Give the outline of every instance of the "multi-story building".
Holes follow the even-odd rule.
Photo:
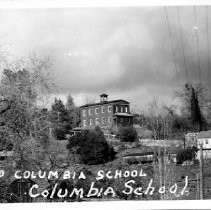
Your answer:
[[[130,112],[130,103],[127,101],[121,99],[108,101],[108,95],[106,94],[101,94],[100,97],[100,102],[91,104],[84,105],[80,107],[81,125],[82,128],[91,128],[96,126],[100,126],[101,128],[106,127],[114,127],[125,126],[129,126],[133,124],[133,116]]]

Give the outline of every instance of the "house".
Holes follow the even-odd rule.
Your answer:
[[[161,140],[147,139],[143,139],[139,138],[139,142],[142,146],[151,147],[159,147],[163,148],[168,147],[166,148],[172,147],[179,148],[183,148],[184,144],[183,140]]]
[[[198,149],[197,156],[196,158],[199,159],[200,157],[200,153],[199,148],[200,150],[200,145],[202,145],[203,153],[204,160],[205,159],[210,159],[211,157],[211,130],[207,130],[209,131],[204,131],[200,132],[190,133],[186,134],[185,138],[185,142],[186,148],[190,148],[195,147]]]
[[[159,148],[159,149],[155,147],[153,149],[153,147],[148,149],[145,151],[141,151],[138,149],[136,149],[131,151],[129,150],[125,152],[126,153],[122,155],[123,161],[133,163],[137,162],[142,163],[146,163],[157,162],[158,160],[158,154],[160,150],[161,160],[162,158],[162,163],[169,164],[176,164],[177,162],[177,154],[180,150],[181,152],[181,148],[174,148],[176,147],[170,148],[172,147],[166,148]]]
[[[211,130],[206,131],[198,132],[196,136],[195,137],[196,144],[198,149],[200,149],[200,145],[202,145],[203,153],[203,158],[206,159],[211,159]],[[199,159],[200,154],[199,150],[197,154],[197,159]]]
[[[149,163],[153,162],[155,157],[154,156],[154,152],[132,152],[134,153],[125,154],[123,157],[123,161],[127,163],[138,163],[136,162],[143,163]]]
[[[87,104],[80,107],[81,128],[94,128],[95,126],[99,126],[102,128],[114,127],[116,128],[120,126],[129,126],[133,125],[133,116],[130,112],[130,103],[127,101],[121,99],[117,100],[113,100],[109,101],[108,99],[108,95],[104,93],[100,95],[100,102],[97,103]]]

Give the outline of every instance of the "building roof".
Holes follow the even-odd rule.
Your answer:
[[[143,149],[147,151],[140,150],[142,149],[135,148],[129,149],[123,152],[123,157],[127,157],[138,156],[143,157],[141,156],[154,155],[156,152],[158,155],[158,148],[153,147],[149,148],[145,148]],[[174,147],[169,147],[165,148],[159,148],[159,149],[161,153],[161,155],[165,154],[167,155],[172,154],[170,155],[176,154],[180,151],[184,150],[183,149]]]
[[[135,153],[131,153],[123,155],[123,157],[136,157],[134,156],[138,157],[137,156],[141,157],[150,155],[154,155],[154,152],[139,152]]]
[[[207,138],[211,138],[211,130],[206,131],[198,132],[195,138],[198,139]]]
[[[71,130],[76,131],[88,130],[91,128],[87,126],[85,127],[76,127]]]
[[[3,150],[5,151],[0,151],[0,157],[13,156],[13,151],[7,151]]]
[[[129,104],[129,102],[121,99],[117,100],[107,101],[101,102],[88,104],[80,106],[80,108],[88,107],[92,106],[96,106],[104,104],[109,104],[119,102],[123,102]]]

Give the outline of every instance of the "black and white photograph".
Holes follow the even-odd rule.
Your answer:
[[[192,4],[188,5],[174,5],[100,6],[54,7],[50,6],[30,7],[14,7],[15,1],[8,1],[12,7],[0,7],[0,203],[45,203],[72,202],[77,203],[127,201],[170,201],[207,200],[211,199],[211,5]]]

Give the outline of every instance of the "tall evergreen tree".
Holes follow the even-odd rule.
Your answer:
[[[201,112],[199,104],[197,92],[196,94],[194,87],[191,87],[191,91],[190,106],[191,111],[190,113],[190,117],[191,123],[193,127],[193,129],[197,131],[201,131],[203,128],[203,121]]]
[[[71,95],[69,94],[67,97],[66,107],[69,117],[71,128],[77,127],[80,119],[79,115],[79,111],[78,107],[76,107],[73,99]]]
[[[207,125],[205,118],[203,118],[203,109],[205,101],[204,98],[204,89],[200,84],[195,86],[194,86],[190,84],[185,84],[184,88],[181,92],[177,92],[177,96],[179,96],[182,100],[184,105],[181,110],[182,114],[188,121],[189,126],[188,126],[190,131],[200,131],[206,128],[206,123]]]
[[[66,108],[63,103],[60,99],[55,98],[54,102],[52,105],[52,109],[50,115],[50,119],[52,126],[53,129],[52,132],[55,138],[61,140],[61,139],[65,139],[65,135],[68,134],[71,128],[71,126],[69,116]]]

